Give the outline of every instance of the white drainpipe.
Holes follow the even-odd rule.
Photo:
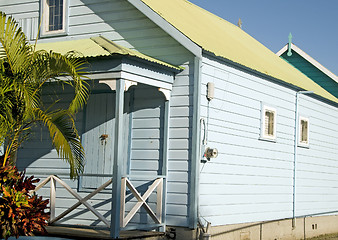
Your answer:
[[[295,113],[295,121],[294,144],[294,152],[293,171],[293,209],[292,224],[292,228],[295,228],[295,221],[296,215],[295,217],[296,207],[296,173],[297,155],[298,145],[298,141],[299,123],[298,125],[299,119],[298,107],[299,103],[299,95],[303,94],[307,94],[314,93],[313,91],[299,91],[297,92],[296,93]]]

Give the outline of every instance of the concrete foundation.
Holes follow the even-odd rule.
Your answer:
[[[332,216],[306,217],[296,219],[294,228],[292,225],[292,219],[262,222],[217,226],[211,226],[209,234],[211,240],[294,240],[307,239],[326,234],[338,233],[338,215]],[[201,231],[172,227],[171,230],[171,238],[167,233],[167,239],[186,240],[200,240],[208,238],[206,233],[203,238]]]

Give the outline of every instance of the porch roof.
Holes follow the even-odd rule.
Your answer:
[[[89,39],[85,39],[65,41],[54,42],[42,43],[38,43],[35,50],[41,50],[52,51],[64,54],[70,51],[75,51],[81,53],[85,57],[95,57],[115,55],[122,55],[135,57],[153,63],[157,64],[176,70],[181,70],[182,68],[173,65],[154,58],[148,56],[139,52],[119,45],[112,41],[107,39],[102,36],[94,37]]]

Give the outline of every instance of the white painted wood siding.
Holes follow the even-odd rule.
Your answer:
[[[327,213],[332,214],[338,214],[338,149],[337,145],[338,135],[338,113],[337,108],[302,95],[299,102],[300,110],[300,116],[308,117],[310,122],[309,129],[309,148],[298,148],[297,174],[296,189],[296,214],[300,215],[323,214]]]
[[[293,171],[294,143],[295,91],[261,78],[238,70],[221,63],[210,57],[204,57],[202,71],[202,84],[201,115],[208,123],[208,147],[217,148],[219,152],[218,157],[205,164],[201,164],[200,173],[200,216],[204,217],[214,225],[220,225],[288,218],[292,217]],[[299,112],[310,118],[310,149],[298,148],[297,183],[297,197],[296,216],[310,214],[338,209],[338,196],[336,190],[338,186],[338,150],[335,143],[338,137],[338,109],[306,96],[301,96]],[[260,140],[261,108],[262,103],[275,108],[277,112],[277,140],[273,142]],[[207,82],[213,82],[215,86],[215,98],[209,102],[209,119],[208,116],[208,102],[206,98]]]

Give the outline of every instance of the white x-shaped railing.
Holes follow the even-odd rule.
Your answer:
[[[112,183],[112,179],[109,180],[93,192],[89,194],[85,197],[83,198],[72,189],[63,181],[58,177],[54,175],[51,175],[48,177],[37,186],[34,190],[30,192],[32,194],[37,191],[44,186],[49,182],[51,183],[50,186],[50,223],[53,223],[59,220],[64,217],[75,209],[82,204],[88,209],[96,216],[102,221],[103,221],[108,228],[110,228],[110,224],[108,220],[93,207],[87,202],[88,200],[98,193],[104,189]],[[78,200],[78,202],[68,209],[56,217],[55,216],[55,211],[56,189],[56,182],[60,183],[66,190]]]
[[[163,178],[157,178],[142,196],[132,184],[129,179],[122,177],[121,194],[121,202],[120,225],[121,227],[125,227],[140,208],[143,207],[154,221],[156,224],[160,224],[162,221],[162,210],[163,188]],[[138,201],[127,215],[125,217],[125,204],[126,192],[127,186],[131,192],[135,197]],[[146,201],[148,199],[156,188],[157,200],[157,204],[156,215]]]
[[[109,180],[101,186],[94,191],[83,198],[62,180],[58,177],[54,175],[50,175],[38,185],[35,189],[30,192],[30,195],[37,191],[50,182],[50,218],[49,223],[53,223],[61,219],[78,207],[82,204],[103,222],[104,222],[107,227],[110,228],[110,224],[108,220],[93,207],[87,201],[112,183],[112,179]],[[143,207],[154,221],[157,225],[162,223],[162,211],[163,189],[163,178],[157,178],[149,187],[145,193],[141,195],[129,180],[125,176],[121,180],[121,198],[120,227],[126,227],[126,226],[141,207]],[[56,189],[56,181],[60,184],[72,195],[79,201],[56,217],[55,215]],[[127,187],[138,201],[127,215],[125,217],[126,193]],[[157,204],[156,215],[146,201],[154,191],[156,188],[157,200]]]

